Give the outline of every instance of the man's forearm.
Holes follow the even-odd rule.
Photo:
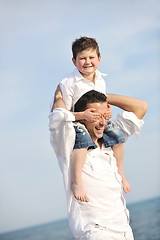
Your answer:
[[[125,96],[111,94],[107,94],[107,99],[109,104],[116,106],[126,111],[132,112],[136,115],[138,119],[142,119],[145,114],[147,110],[147,106],[148,106],[147,102],[139,99]]]

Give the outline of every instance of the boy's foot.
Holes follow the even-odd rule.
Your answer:
[[[130,184],[126,181],[123,185],[123,189],[125,193],[128,193],[130,190]]]
[[[131,188],[130,185],[126,179],[124,175],[125,174],[121,174],[122,180],[123,189],[126,194],[130,191]]]
[[[72,183],[72,184],[71,188],[76,199],[81,201],[84,202],[88,202],[89,200],[83,189],[83,187],[75,183]]]

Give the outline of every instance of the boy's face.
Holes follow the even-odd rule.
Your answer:
[[[80,73],[81,73],[83,77],[87,78],[87,76],[89,76],[94,73],[100,63],[101,57],[102,56],[98,57],[96,50],[90,49],[89,50],[85,50],[81,52],[78,53],[76,59],[72,58],[72,60],[74,64],[78,69]]]
[[[92,122],[86,121],[80,121],[84,124],[88,131],[92,139],[96,144],[98,143],[98,139],[102,138],[105,127],[108,121],[109,120],[105,117],[108,111],[108,106],[106,102],[98,103],[88,103],[87,105],[87,109],[92,108],[94,108],[96,113],[100,114],[96,121]]]

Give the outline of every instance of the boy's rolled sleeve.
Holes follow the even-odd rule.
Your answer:
[[[60,84],[60,86],[63,98],[65,104],[67,109],[70,110],[71,110],[73,103],[73,97],[74,91],[73,86],[74,88],[74,83],[71,82],[73,81],[67,81],[67,79],[63,79]]]

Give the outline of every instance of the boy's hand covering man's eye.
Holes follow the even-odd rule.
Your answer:
[[[112,117],[112,110],[110,106],[110,104],[108,104],[108,112],[105,113],[104,117],[107,121],[108,120]]]
[[[85,120],[89,122],[92,122],[97,121],[97,120],[99,116],[99,114],[94,111],[97,109],[92,108],[88,108],[90,109],[86,109],[83,113],[84,119]]]
[[[83,113],[84,120],[91,122],[94,122],[98,120],[101,114],[95,112],[96,109],[92,108],[88,109],[86,109]],[[110,104],[108,104],[108,111],[102,116],[107,120],[109,120],[112,116],[112,110],[110,106]]]

